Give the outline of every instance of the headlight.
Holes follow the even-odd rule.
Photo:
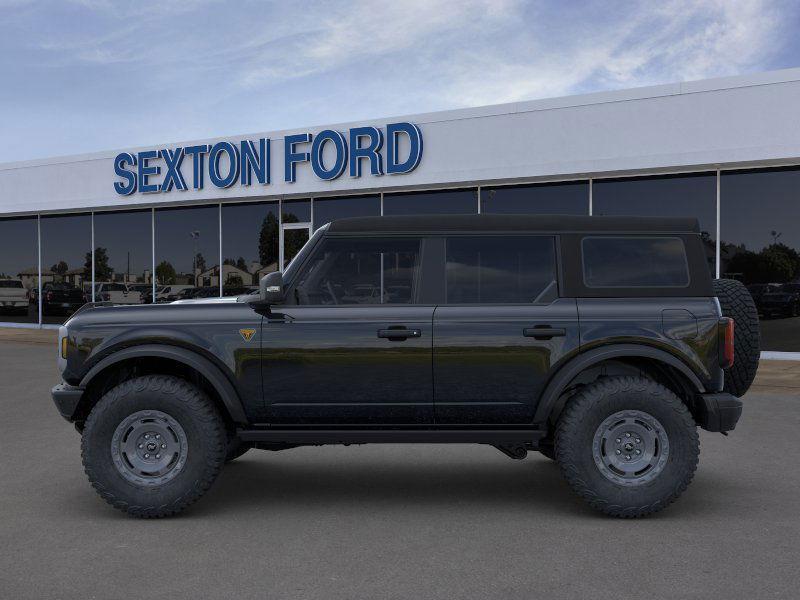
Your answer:
[[[58,346],[58,368],[60,373],[62,373],[66,370],[67,364],[68,329],[64,326],[59,327]]]

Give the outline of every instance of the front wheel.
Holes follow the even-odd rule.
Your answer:
[[[216,479],[225,458],[226,438],[224,423],[215,406],[201,390],[180,378],[163,375],[148,375],[127,381],[110,390],[93,408],[86,422],[82,438],[82,457],[87,476],[98,494],[114,507],[136,517],[164,517],[179,513],[200,498]]]
[[[678,498],[690,483],[697,466],[699,455],[699,439],[696,426],[687,408],[673,392],[647,377],[609,377],[587,386],[568,402],[558,422],[555,441],[556,459],[564,476],[573,489],[594,508],[608,515],[627,518],[644,516],[659,511]]]

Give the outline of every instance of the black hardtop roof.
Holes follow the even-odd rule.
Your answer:
[[[563,215],[504,215],[470,214],[466,215],[423,215],[343,218],[331,222],[328,231],[332,233],[409,233],[479,231],[522,232],[596,232],[619,233],[700,233],[698,219],[691,217],[587,216]]]

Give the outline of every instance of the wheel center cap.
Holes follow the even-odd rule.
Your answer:
[[[155,443],[151,442],[149,442],[146,447],[147,447],[147,450],[151,452],[155,451],[157,449],[157,445]]]
[[[633,450],[635,445],[630,442],[628,442],[624,444],[624,449],[629,452]]]

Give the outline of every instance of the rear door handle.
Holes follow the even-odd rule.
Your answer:
[[[536,339],[546,340],[555,337],[561,337],[566,336],[566,328],[555,328],[547,326],[538,326],[536,327],[523,329],[523,335],[526,337],[532,337]]]
[[[421,329],[414,329],[398,328],[396,329],[381,329],[377,331],[377,337],[388,339],[392,341],[401,341],[410,338],[417,338],[421,337]]]

